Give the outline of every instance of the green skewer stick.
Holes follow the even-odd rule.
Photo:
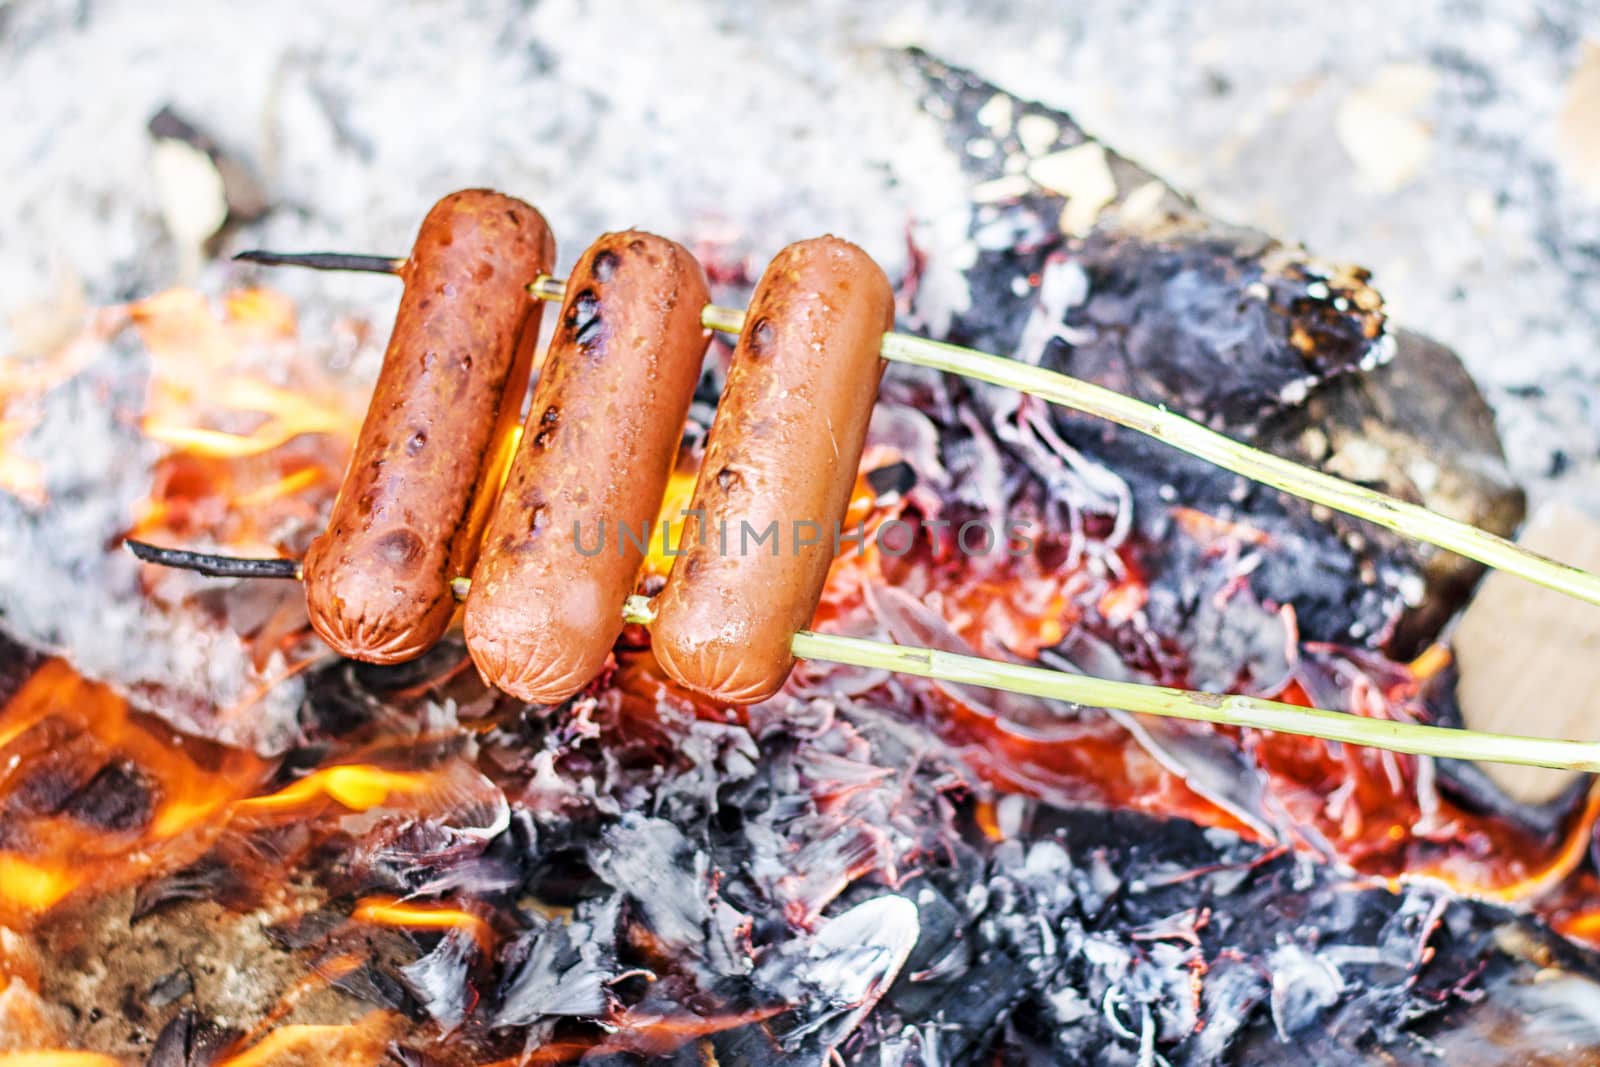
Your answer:
[[[1600,772],[1600,743],[1545,739],[1373,719],[1248,696],[1205,693],[1162,686],[1108,680],[918,647],[802,630],[793,637],[790,650],[796,658],[887,670],[953,684],[963,684],[1094,707],[1272,731],[1420,755],[1546,767],[1590,773]],[[300,579],[298,561],[283,559],[253,560],[167,549],[131,540],[125,543],[142,560],[216,576]],[[625,602],[622,615],[628,623],[650,626],[655,618],[649,598],[634,595]],[[463,601],[470,591],[471,579],[462,575],[449,582],[453,596]]]
[[[1094,707],[1287,733],[1417,755],[1555,768],[1600,773],[1600,743],[1545,739],[1374,719],[1249,696],[1214,694],[1146,684],[1106,680],[1045,668],[1007,663],[975,656],[802,630],[792,640],[791,651],[796,658],[892,671],[952,684],[962,684]],[[655,615],[646,597],[634,596],[624,606],[625,620],[649,626]]]
[[[1536,553],[1495,534],[1240,443],[1169,410],[1054,371],[964,347],[898,333],[886,333],[880,351],[884,359],[989,382],[1136,430],[1231,472],[1501,570],[1594,605],[1600,605],[1600,576]],[[323,253],[302,255],[253,252],[235,256],[266,263],[340,269],[325,262],[340,259],[378,264],[356,268],[390,273],[401,260],[372,256],[338,257]],[[707,305],[700,318],[705,328],[737,335],[742,329],[745,316],[741,309]],[[528,286],[531,295],[543,301],[561,302],[567,289],[564,280],[542,275]]]
[[[884,336],[882,355],[886,359],[939,370],[1000,385],[1134,429],[1224,469],[1301,498],[1368,521],[1596,605],[1600,605],[1600,577],[1537,553],[1490,532],[1245,445],[1170,411],[1060,373],[954,345],[893,333]]]

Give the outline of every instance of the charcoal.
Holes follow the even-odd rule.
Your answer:
[[[385,1067],[446,1067],[446,1062],[419,1049],[392,1043],[387,1052]]]
[[[396,664],[382,665],[351,663],[348,668],[355,671],[363,687],[384,695],[400,690],[407,690],[434,680],[458,664],[466,654],[464,646],[458,639],[448,639],[441,642],[416,659]]]
[[[834,1048],[850,1063],[877,1048],[889,1062],[958,1064],[1038,1055],[1091,1063],[1134,1063],[1154,1054],[1175,1065],[1237,1062],[1306,1047],[1330,1062],[1413,1061],[1443,1027],[1471,1025],[1491,983],[1525,983],[1537,969],[1532,949],[1519,958],[1499,946],[1508,923],[1542,946],[1558,939],[1502,910],[1418,886],[1396,892],[1184,820],[1033,804],[1012,820],[1026,835],[996,844],[975,833],[968,812],[947,792],[965,780],[924,737],[920,762],[909,757],[913,739],[880,710],[851,704],[837,707],[817,734],[763,734],[753,775],[723,788],[698,814],[671,823],[631,813],[616,817],[587,855],[592,879],[569,922],[541,920],[502,953],[496,1025],[525,1026],[559,1009],[590,1019],[605,1008],[607,981],[632,966],[666,965],[631,1011],[691,1017],[799,1004],[705,1038],[725,1062],[783,1063]],[[918,875],[891,888],[869,874],[852,876],[819,924],[891,896],[916,908],[918,935],[892,985],[861,1019],[793,961],[815,957],[788,921],[763,917],[783,906],[782,879],[768,872],[840,828],[819,819],[821,798],[894,798],[894,810],[860,806],[896,842],[895,853],[923,842]],[[682,1053],[660,1044],[614,1045],[596,1046],[595,1062],[633,1062],[646,1051],[663,1063]],[[1597,960],[1562,945],[1558,970],[1572,983],[1594,983]],[[625,792],[642,768],[613,765],[593,784],[597,797]],[[676,757],[647,772],[669,793],[675,777],[703,774],[693,759]],[[719,933],[716,916],[751,914],[750,943]],[[557,839],[578,827],[544,823],[540,835]],[[643,944],[628,933],[633,923],[651,933]]]
[[[589,864],[598,876],[622,892],[639,912],[650,933],[669,951],[696,952],[706,943],[712,917],[710,885],[705,854],[695,850],[677,826],[664,820],[641,818],[630,813],[606,834],[589,855]]]
[[[194,1062],[189,1055],[191,1033],[195,1023],[195,1014],[186,1009],[173,1018],[160,1032],[149,1056],[145,1062],[147,1067],[190,1067]]]
[[[0,704],[7,703],[32,675],[44,658],[41,654],[12,639],[4,627],[0,624]],[[0,623],[4,618],[4,612],[0,609]]]
[[[909,897],[879,894],[830,918],[815,937],[787,946],[787,951],[769,953],[754,980],[774,992],[793,982],[796,987],[783,998],[802,1007],[776,1019],[767,1027],[784,1053],[814,1063],[828,1056],[851,1036],[898,977],[920,934],[919,910]]]
[[[208,857],[192,865],[168,875],[139,884],[129,922],[135,923],[145,919],[172,903],[182,901],[235,899],[243,893],[242,873],[212,857]]]
[[[1386,492],[1508,537],[1525,517],[1525,496],[1509,474],[1492,412],[1461,363],[1448,348],[1411,330],[1395,329],[1396,355],[1391,362],[1366,373],[1341,377],[1310,396],[1304,411],[1267,432],[1273,449],[1302,462],[1320,464],[1341,475],[1377,485]],[[1391,653],[1403,659],[1417,655],[1467,599],[1485,568],[1473,561],[1426,545],[1409,545],[1419,563],[1428,594],[1403,614],[1389,643]]]
[[[239,1036],[238,1032],[202,1018],[192,1009],[183,1009],[161,1029],[145,1062],[145,1067],[208,1067],[221,1059],[223,1051]]]
[[[105,766],[86,784],[65,801],[60,809],[62,813],[97,829],[126,832],[144,826],[149,819],[153,804],[149,784],[134,766],[122,761]]]
[[[275,947],[290,951],[304,949],[323,944],[347,923],[348,909],[328,907],[294,915],[283,921],[264,926],[263,933]]]
[[[916,468],[909,462],[900,461],[867,472],[865,477],[880,501],[908,494],[917,482]]]
[[[367,963],[334,979],[330,984],[335,988],[361,1001],[383,1008],[411,1013],[413,1009],[413,1002],[409,997],[406,984],[373,963]]]
[[[913,317],[934,336],[1060,370],[1173,409],[1267,450],[1328,468],[1508,534],[1522,518],[1522,497],[1510,477],[1486,406],[1454,355],[1442,346],[1389,325],[1364,271],[1323,263],[1261,234],[1218,222],[1136,164],[1106,149],[1106,162],[1119,192],[1087,234],[1067,234],[1057,224],[1065,199],[1042,189],[971,205],[964,265],[948,268],[930,257],[928,272],[959,272],[959,282],[918,288],[933,294],[914,306]],[[1293,604],[1302,637],[1388,647],[1409,654],[1431,639],[1466,596],[1481,568],[1227,474],[1137,433],[1054,408],[1049,419],[1065,440],[1127,481],[1152,589],[1151,622],[1158,632],[1180,635],[1186,648],[1203,649],[1216,622],[1195,617],[1219,568],[1199,566],[1200,548],[1174,527],[1168,513],[1174,503],[1246,524],[1265,535],[1267,547],[1255,553],[1250,583],[1263,605]],[[965,171],[978,182],[998,180],[1020,148],[1014,135],[998,137],[999,151],[974,155],[967,146],[996,140],[978,114],[997,97],[1009,101],[1012,113],[1046,119],[1059,130],[1056,149],[1097,143],[1070,116],[1012,96],[969,73],[916,53],[929,108],[947,116],[946,137]],[[951,385],[995,423],[1014,418],[1018,399],[1006,389]],[[1352,440],[1376,447],[1379,461],[1347,471]],[[1227,685],[1226,663],[1201,680]],[[960,467],[962,444],[945,461]]]

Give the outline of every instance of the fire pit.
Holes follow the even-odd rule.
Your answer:
[[[1382,1062],[1551,1063],[1600,1058],[1600,961],[1582,945],[1600,936],[1600,893],[1589,850],[1600,794],[1582,789],[1546,811],[1516,807],[1469,767],[1322,741],[1107,712],[859,668],[804,662],[778,697],[743,711],[699,701],[664,678],[642,627],[626,629],[603,676],[560,707],[526,706],[481,684],[457,633],[415,662],[379,668],[333,658],[312,634],[292,583],[215,582],[134,564],[122,537],[298,558],[331,504],[366,398],[322,363],[285,297],[254,287],[217,297],[177,289],[92,313],[80,335],[0,378],[0,539],[29,575],[6,586],[0,672],[0,1063],[157,1065],[633,1063],[1155,1063]],[[875,540],[836,559],[815,628],[1125,679],[1263,696],[1401,722],[1457,724],[1448,651],[1436,642],[1479,569],[1238,478],[1135,435],[983,384],[898,368],[886,380],[851,505],[851,524],[1027,521],[1034,551],[972,553],[935,534],[894,553]],[[1381,452],[1380,487],[1508,533],[1523,511],[1484,404],[1448,349],[1391,326],[1367,274],[1206,217],[1178,193],[1056,113],[920,53],[907,66],[975,190],[960,225],[919,230],[899,292],[903,327],[1070,373],[1167,406],[1267,450],[1331,466],[1354,440]],[[720,348],[701,387],[667,507],[687,498],[726,362]],[[1412,454],[1429,453],[1446,476],[1418,485],[1403,473]],[[713,279],[731,297],[749,287],[738,265],[711,262]],[[351,321],[338,343],[357,350],[375,328]],[[660,587],[672,559],[648,558],[646,588]],[[84,636],[109,624],[126,638],[114,649]]]

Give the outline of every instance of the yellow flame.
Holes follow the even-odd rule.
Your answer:
[[[392,926],[423,929],[465,929],[485,950],[491,945],[493,937],[491,929],[483,919],[466,911],[438,904],[417,903],[384,897],[368,897],[359,901],[351,915],[352,920]]]
[[[1600,938],[1600,911],[1588,911],[1571,916],[1554,924],[1559,931],[1568,937],[1592,942]]]
[[[157,441],[204,455],[223,458],[237,458],[258,455],[276,448],[297,437],[307,434],[341,434],[349,432],[351,420],[343,408],[317,403],[299,394],[250,378],[235,378],[222,382],[207,400],[225,410],[263,413],[269,418],[251,434],[239,434],[196,427],[189,424],[192,415],[185,411],[176,411],[170,423],[158,415],[147,416],[142,425],[146,435]]]
[[[237,356],[242,345],[263,337],[270,340],[292,339],[295,329],[293,310],[287,299],[262,289],[231,293],[224,301],[224,316],[216,316],[207,297],[188,290],[173,290],[136,303],[130,308],[141,337],[157,361],[149,407],[141,424],[147,436],[178,449],[213,458],[244,458],[268,452],[301,435],[321,433],[349,437],[357,421],[348,406],[349,395],[336,391],[319,401],[311,388],[280,388],[238,369]],[[195,426],[202,412],[255,413],[266,417],[252,432],[238,433]]]
[[[305,467],[283,477],[274,482],[238,496],[234,502],[235,506],[244,509],[258,508],[279,499],[299,493],[317,483],[323,476],[323,472],[315,467]]]
[[[229,292],[223,301],[227,319],[232,323],[272,337],[292,337],[296,330],[296,318],[293,302],[286,296],[271,290],[257,287]]]
[[[303,807],[309,802],[324,796],[354,811],[365,812],[386,802],[391,794],[410,795],[423,791],[429,784],[428,775],[393,771],[369,765],[349,764],[320,769],[274,793],[241,801],[234,809],[238,813],[286,811]]]
[[[0,1067],[121,1067],[121,1061],[111,1056],[87,1051],[52,1049],[0,1052]]]
[[[4,895],[7,902],[27,911],[41,911],[52,906],[68,894],[77,885],[77,879],[64,872],[36,864],[12,852],[0,852],[0,886],[4,886]]]
[[[674,471],[669,480],[666,492],[655,523],[650,530],[651,537],[644,563],[645,570],[651,574],[665,576],[671,569],[674,556],[667,551],[664,534],[670,529],[671,535],[670,546],[674,552],[680,548],[686,529],[686,519],[682,512],[690,506],[697,479],[696,474]],[[608,534],[621,534],[617,531],[607,531]]]

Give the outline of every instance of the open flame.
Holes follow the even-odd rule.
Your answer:
[[[128,318],[152,358],[148,402],[140,423],[146,436],[168,449],[155,468],[155,486],[142,513],[136,517],[130,535],[214,544],[245,553],[272,552],[295,546],[285,543],[310,528],[336,489],[363,412],[354,392],[341,387],[297,345],[294,311],[285,299],[267,290],[253,289],[229,295],[218,316],[201,293],[173,290],[130,305]]]
[[[104,686],[83,679],[60,660],[50,660],[37,670],[0,713],[0,789],[9,818],[0,854],[0,919],[13,924],[55,905],[80,886],[115,887],[196,858],[222,828],[226,807],[260,778],[265,764],[251,754],[182,737],[155,719],[131,712],[125,701]]]
[[[440,904],[413,902],[384,897],[368,897],[359,901],[351,914],[351,920],[421,930],[461,930],[469,934],[484,952],[491,951],[495,939],[493,930],[484,919],[468,911]]]
[[[267,1067],[272,1064],[317,1062],[338,1064],[380,1063],[387,1044],[400,1029],[402,1021],[388,1012],[374,1012],[355,1024],[288,1024],[272,1030],[255,1043],[215,1061],[216,1067]]]
[[[55,658],[35,670],[0,711],[0,923],[25,928],[82,895],[147,881],[217,853],[227,838],[295,825],[305,836],[253,874],[282,880],[323,839],[370,830],[375,813],[407,818],[499,795],[503,778],[472,761],[478,735],[497,723],[451,719],[422,739],[403,724],[381,723],[354,747],[329,745],[318,766],[290,771],[274,760],[176,731]],[[284,298],[259,288],[231,295],[218,310],[199,294],[177,290],[94,316],[90,333],[133,328],[150,356],[148,402],[140,422],[145,438],[161,448],[148,498],[129,522],[134,536],[245,554],[298,554],[327,510],[360,420],[364,397],[312,361],[296,342],[293,310]],[[1465,810],[1435,795],[1417,758],[1278,735],[1184,726],[1173,736],[1220,737],[1258,765],[1297,847],[1333,857],[1376,879],[1436,879],[1473,896],[1539,909],[1570,936],[1600,944],[1600,884],[1583,866],[1600,812],[1598,789],[1556,841],[1544,841],[1491,815]],[[1037,659],[1075,632],[1092,632],[1164,683],[1183,684],[1186,665],[1143,624],[1148,591],[1131,546],[1117,545],[1093,561],[1065,543],[1031,554],[973,561],[938,539],[901,558],[881,551],[871,532],[927,502],[879,499],[863,475],[852,498],[848,525],[865,524],[869,537],[835,563],[818,625],[853,630],[898,612],[917,639],[1003,658]],[[1066,716],[930,683],[913,691],[938,712],[920,724],[957,748],[997,791],[1176,815],[1270,842],[1270,835],[1184,777],[1123,722],[1099,715]],[[1311,707],[1319,676],[1340,678],[1356,715],[1422,719],[1420,695],[1442,652],[1407,667],[1331,648],[1308,648],[1275,697]],[[218,1063],[242,1067],[318,1057],[324,1062],[372,1062],[405,1021],[378,1011],[349,1026],[288,1022],[280,1011],[235,1043]],[[42,395],[81,366],[82,348],[71,345],[48,361],[0,372],[0,489],[36,509],[50,503],[39,469],[21,450]],[[593,1051],[665,1054],[708,1034],[764,1021],[782,1009],[764,1007],[679,1019],[631,1009],[613,1014],[604,1039],[552,1042],[522,1062],[561,1062]],[[466,938],[486,957],[500,940],[488,908],[470,899],[362,895],[347,912],[351,925]],[[644,722],[666,703],[688,704],[642,653],[623,656],[601,686]],[[281,652],[295,673],[319,659],[302,611],[288,609],[257,628],[258,662]],[[1258,543],[1260,532],[1179,506],[1173,518],[1194,541],[1217,548]],[[0,1067],[95,1067],[117,1061],[96,1052],[0,1052]],[[661,515],[678,534],[696,475],[688,459],[671,480]],[[146,590],[192,600],[200,586],[193,578],[150,570]],[[979,798],[977,824],[995,842],[1008,833],[993,798]],[[418,686],[472,685],[463,655]],[[648,574],[663,576],[673,562],[658,531],[645,564]],[[859,868],[895,873],[895,858],[868,843]],[[868,452],[864,471],[907,458],[880,442]],[[413,746],[446,755],[418,766],[392,756]],[[921,608],[879,603],[882,588],[903,589]],[[537,779],[514,786],[525,798],[558,788]],[[325,961],[313,982],[334,982],[340,965]],[[708,721],[726,718],[719,709],[698,709]]]

